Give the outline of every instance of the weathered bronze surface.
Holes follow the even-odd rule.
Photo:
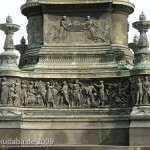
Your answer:
[[[26,44],[26,39],[23,37],[18,45],[14,46],[12,36],[14,32],[18,31],[19,26],[12,23],[12,18],[8,16],[5,24],[0,24],[0,29],[5,32],[6,36],[4,47],[5,52],[0,55],[0,147],[4,146],[8,149],[18,145],[22,149],[26,148],[38,149],[37,146],[41,149],[53,147],[58,150],[71,149],[85,149],[89,150],[96,149],[133,149],[129,146],[150,146],[149,141],[150,136],[148,132],[150,128],[149,120],[150,96],[150,87],[149,62],[150,54],[148,49],[149,45],[146,33],[150,27],[150,24],[143,12],[140,16],[140,21],[133,23],[133,27],[140,31],[140,37],[135,36],[134,41],[128,45],[128,29],[129,31],[128,17],[134,10],[134,5],[128,0],[44,0],[28,0],[21,8],[22,13],[28,18],[27,30],[28,36],[28,44]],[[13,52],[14,48],[20,52],[19,66],[16,62],[18,57]],[[141,147],[140,150],[146,150]],[[19,144],[15,140],[20,142]]]
[[[124,81],[121,78],[118,82],[116,79],[101,81],[94,79],[88,80],[82,79],[83,83],[77,80],[67,80],[65,81],[61,79],[56,79],[49,81],[50,80],[45,81],[37,80],[22,80],[15,78],[10,78],[2,77],[1,80],[1,106],[17,106],[34,107],[69,108],[98,108],[102,107],[123,108],[134,104],[135,99],[131,100],[130,93],[130,81]],[[136,92],[135,90],[131,93]],[[135,85],[132,86],[135,87]]]
[[[22,71],[33,71],[36,73],[32,75],[37,77],[36,72],[42,74],[42,78],[47,78],[47,73],[51,77],[55,76],[57,78],[93,78],[96,74],[96,78],[106,77],[110,77],[129,76],[129,72],[127,70],[132,67],[133,56],[129,49],[127,45],[128,23],[127,18],[129,14],[133,12],[134,5],[127,1],[120,1],[122,2],[114,1],[81,1],[44,1],[27,1],[27,3],[21,7],[22,13],[28,17],[28,23],[27,27],[28,37],[28,48],[21,57],[19,66]],[[124,6],[124,9],[121,7]]]
[[[146,20],[146,16],[142,12],[139,19],[141,20],[137,22],[135,22],[133,23],[133,27],[139,31],[140,33],[140,38],[139,38],[137,51],[135,53],[135,65],[132,71],[132,74],[141,74],[145,73],[143,74],[149,73],[150,61],[149,62],[150,55],[150,51],[148,50],[149,46],[149,44],[146,33],[150,27],[150,21],[148,21]]]
[[[8,16],[6,19],[6,23],[2,24],[0,24],[0,30],[5,31],[3,32],[7,35],[6,36],[4,47],[5,52],[1,53],[0,56],[1,63],[0,67],[1,73],[2,71],[11,72],[9,73],[14,72],[18,72],[20,71],[17,65],[17,61],[18,57],[14,52],[13,54],[14,47],[15,49],[12,36],[14,33],[15,32],[19,30],[20,26],[15,24],[14,25],[11,17],[12,16]]]

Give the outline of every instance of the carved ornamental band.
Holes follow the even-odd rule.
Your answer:
[[[52,80],[44,82],[40,80],[38,81],[31,81],[16,79],[8,79],[4,76],[1,80],[1,97],[0,102],[2,106],[8,105],[11,106],[20,106],[18,105],[29,107],[27,106],[37,107],[35,106],[48,107],[75,108],[77,107],[84,108],[110,107],[125,107],[129,106],[130,93],[129,92],[129,82],[124,83],[124,81],[115,82],[99,81],[97,80],[96,82],[90,81],[83,81],[83,83],[77,80],[77,79],[73,81],[57,81]]]

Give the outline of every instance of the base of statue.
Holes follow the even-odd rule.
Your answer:
[[[0,107],[0,113],[1,118],[0,121],[0,134],[6,136],[1,136],[0,141],[2,146],[9,147],[35,147],[52,147],[59,146],[66,147],[71,146],[76,147],[81,146],[79,147],[85,146],[90,148],[91,145],[95,146],[104,145],[108,145],[129,146],[129,114],[131,110],[130,108],[121,109],[111,108],[87,109],[83,109],[78,108],[74,109],[65,108],[67,109],[31,108],[18,108],[8,107],[10,108]]]
[[[69,146],[55,147],[51,146],[53,147],[43,147],[37,146],[39,147],[18,147],[6,148],[2,148],[2,150],[34,150],[32,149],[37,150],[57,150],[55,149],[60,150],[149,150],[150,148],[150,147],[140,147],[142,146],[136,147],[132,147],[116,146]]]

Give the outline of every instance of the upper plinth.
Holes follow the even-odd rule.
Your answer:
[[[134,10],[134,5],[130,1],[126,0],[27,0],[25,4],[21,8],[22,13],[28,18],[27,32],[28,34],[28,50],[23,53],[20,63],[20,68],[24,71],[29,71],[33,70],[36,72],[55,72],[55,73],[59,72],[63,73],[70,72],[75,72],[72,74],[76,77],[81,74],[85,74],[92,71],[94,78],[96,73],[102,70],[102,73],[106,68],[110,71],[114,71],[116,76],[118,71],[127,69],[131,66],[124,67],[120,67],[119,60],[122,64],[130,59],[132,64],[133,55],[128,47],[128,17]]]
[[[111,8],[116,8],[120,11],[123,11],[127,13],[127,14],[131,14],[134,10],[135,6],[128,0],[27,0],[25,4],[21,7],[22,12],[24,15],[28,15],[29,9],[33,8],[34,7],[40,7],[42,5],[52,5],[54,9],[55,6],[57,6],[57,8],[61,6],[59,5],[72,5],[70,6],[83,5],[85,7],[86,4],[88,7],[89,3],[90,5],[95,4],[95,5],[99,4],[101,5],[105,5],[107,4],[111,6]],[[119,6],[121,7],[118,7]]]

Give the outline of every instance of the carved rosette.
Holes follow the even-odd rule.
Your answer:
[[[14,53],[13,52],[14,48],[13,37],[14,32],[17,32],[19,30],[20,26],[15,24],[14,25],[11,17],[12,16],[8,16],[6,19],[6,23],[2,24],[0,24],[0,30],[5,31],[3,32],[7,35],[6,36],[4,47],[5,52],[1,53],[0,56],[0,71],[19,71],[17,64],[17,60],[18,56]]]

